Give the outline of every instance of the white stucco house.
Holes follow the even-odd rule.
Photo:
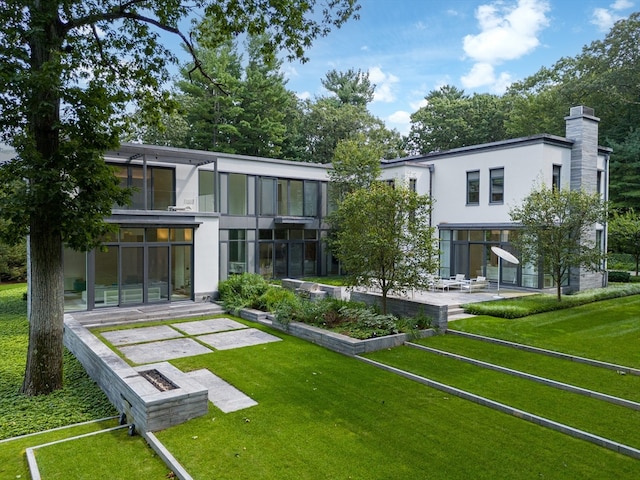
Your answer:
[[[130,209],[114,209],[109,221],[119,225],[119,233],[105,242],[107,248],[86,253],[65,251],[65,309],[72,310],[187,300],[205,301],[216,295],[218,282],[240,272],[254,272],[276,278],[338,274],[339,266],[323,242],[329,228],[325,221],[330,205],[327,165],[136,144],[123,144],[118,151],[106,153],[106,161],[116,167],[122,184],[138,187]],[[510,250],[510,237],[518,227],[510,222],[509,209],[520,203],[537,182],[607,194],[609,149],[598,146],[598,119],[588,107],[574,107],[566,118],[567,132],[565,138],[544,134],[382,162],[384,181],[405,181],[420,194],[430,194],[435,201],[431,220],[440,240],[440,276],[463,273],[469,278],[481,275],[510,286],[540,288],[551,286],[535,266],[503,263],[498,276],[498,260],[489,248],[495,246]],[[576,270],[569,281],[573,290],[603,286],[607,278],[602,274]],[[592,236],[606,249],[606,225],[595,225]]]

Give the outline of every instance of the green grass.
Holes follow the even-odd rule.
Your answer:
[[[327,285],[343,287],[341,286],[347,286],[345,281],[347,277],[335,275],[337,276],[308,277],[301,278],[307,282],[312,282]]]
[[[508,347],[477,340],[451,335],[441,335],[414,341],[419,344],[457,354],[546,378],[630,400],[640,402],[640,376],[630,375],[621,375],[613,371],[563,359],[545,356]]]
[[[27,448],[77,436],[113,427],[117,425],[117,420],[107,420],[99,422],[93,422],[88,424],[76,425],[56,431],[47,431],[24,437],[18,437],[10,439],[6,439],[0,442],[0,478],[5,479],[25,479],[29,478],[28,467],[25,454]],[[81,455],[76,455],[66,461],[76,462],[81,460]]]
[[[196,479],[318,479],[327,478],[380,479],[399,478],[460,479],[601,478],[640,479],[640,461],[454,397],[273,330],[259,326],[285,341],[197,356],[171,361],[184,371],[206,368],[257,400],[258,406],[225,415],[211,404],[208,415],[158,433],[158,437]],[[166,469],[139,439],[126,437],[124,431],[39,450],[37,454],[45,478],[125,478],[148,479],[165,478]],[[615,421],[619,427],[613,434],[621,441],[638,434],[637,412],[621,417],[621,410],[582,400],[570,403],[536,388],[534,396],[528,384],[515,382],[512,377],[480,375],[460,362],[443,362],[441,357],[431,355],[424,369],[507,399],[515,392],[514,402],[556,414],[561,420],[570,419],[608,436]],[[620,300],[585,307],[554,330],[553,322],[542,315],[538,321],[550,323],[549,339],[577,346],[587,340],[590,353],[609,355],[610,343],[590,338],[594,335],[620,337],[625,348],[637,341],[639,299],[628,297],[624,308],[616,308]],[[0,443],[0,478],[28,478],[23,453],[26,447],[71,435],[65,431]],[[483,317],[455,322],[452,326],[475,329],[472,319],[485,328],[505,328],[492,322],[499,320],[523,327],[526,335],[544,344],[544,328],[538,329],[526,319],[508,321]],[[21,313],[11,341],[0,338],[6,357],[23,357],[26,346],[25,314]],[[493,353],[489,347],[466,347],[490,358],[509,357],[506,353]],[[424,353],[416,351],[408,366],[414,369],[426,362]],[[543,371],[561,371],[561,367],[544,361],[535,366]],[[378,353],[382,356],[405,355],[406,347]],[[22,404],[5,402],[2,416]],[[3,327],[12,323],[3,309],[0,314]],[[525,364],[533,360],[517,356],[511,362]],[[586,321],[579,320],[595,310],[598,314]],[[628,376],[615,378],[624,382],[635,379]],[[58,417],[58,408],[51,409],[51,417]],[[38,415],[45,418],[50,413],[42,409]],[[2,369],[11,363],[2,358]],[[18,388],[22,372],[16,375]],[[632,382],[624,388],[636,389]],[[447,343],[448,338],[433,340]],[[11,329],[1,328],[0,335]],[[90,427],[73,427],[79,431]],[[22,354],[10,353],[17,348]]]
[[[44,447],[36,450],[35,455],[43,480],[92,479],[126,480],[134,479],[166,479],[170,471],[140,436],[129,437],[126,428]]]
[[[465,312],[477,315],[486,315],[511,319],[520,318],[535,314],[566,309],[608,299],[621,298],[627,296],[640,294],[640,284],[624,283],[626,284],[613,284],[609,287],[584,291],[569,295],[564,295],[559,303],[555,294],[539,294],[505,299],[487,302],[480,302],[463,305]]]
[[[640,438],[637,433],[640,428],[640,412],[584,396],[490,370],[431,353],[407,347],[374,353],[366,356],[378,361],[482,396],[514,407],[636,448],[640,448]]]
[[[513,320],[486,316],[475,317],[455,321],[450,324],[451,329],[484,335],[531,345],[627,366],[640,368],[640,320],[640,295],[626,297],[590,304],[564,310],[535,315]]]
[[[640,462],[454,397],[280,333],[286,341],[260,346],[220,352],[171,362],[184,370],[207,368],[255,399],[260,405],[227,415],[212,407],[208,415],[159,433],[159,437],[195,478],[233,479],[238,478],[282,479],[356,478],[377,479],[404,478],[456,479],[521,478],[636,478],[640,473]]]

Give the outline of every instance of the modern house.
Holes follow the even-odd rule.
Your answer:
[[[107,248],[85,253],[65,251],[65,309],[72,310],[187,300],[206,301],[216,294],[218,282],[241,272],[256,272],[274,278],[316,276],[338,273],[339,266],[322,241],[330,231],[325,219],[332,206],[326,165],[136,144],[123,144],[118,151],[106,153],[106,162],[116,166],[122,185],[137,187],[132,204],[128,209],[114,209],[109,221],[119,225],[118,234],[104,241]],[[437,229],[441,248],[440,275],[446,276],[464,273],[467,277],[484,276],[507,285],[535,288],[550,287],[549,280],[533,265],[501,264],[502,272],[498,275],[499,261],[489,248],[496,245],[511,251],[510,238],[518,227],[510,222],[509,209],[519,204],[537,182],[607,194],[609,149],[598,146],[598,119],[588,107],[573,107],[568,117],[566,138],[544,134],[382,162],[384,181],[404,181],[421,194],[430,194],[435,201],[431,221]],[[605,285],[604,274],[575,270],[568,284],[577,290]],[[606,249],[606,225],[594,225],[593,240]]]

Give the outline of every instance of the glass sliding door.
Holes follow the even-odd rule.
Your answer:
[[[192,266],[192,249],[191,245],[174,245],[171,249],[171,300],[184,300],[192,298],[191,272],[193,271]]]
[[[155,302],[168,300],[169,258],[169,247],[165,246],[152,246],[148,248],[148,280],[146,290],[147,297],[146,301],[150,303]]]
[[[121,304],[138,304],[144,301],[143,295],[144,275],[144,249],[142,246],[134,247],[121,247],[122,262],[121,263]]]
[[[119,248],[116,246],[110,246],[105,252],[98,249],[95,252],[95,271],[94,294],[94,306],[97,308],[111,306],[115,306],[119,304],[119,286],[118,282],[119,274]]]

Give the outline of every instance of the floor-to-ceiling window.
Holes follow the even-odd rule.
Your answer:
[[[86,264],[86,274],[82,274],[82,261],[78,253],[65,250],[65,309],[70,310],[81,310],[122,305],[131,305],[162,302],[171,300],[192,299],[193,247],[193,228],[152,227],[122,227],[116,235],[106,240],[102,247],[86,254],[81,254]],[[69,284],[69,294],[66,293]]]

